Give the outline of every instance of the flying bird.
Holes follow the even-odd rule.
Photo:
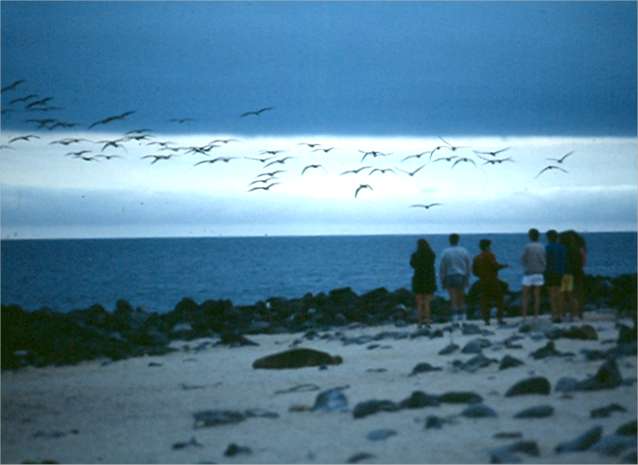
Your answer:
[[[264,112],[269,111],[274,109],[274,107],[267,107],[254,111],[249,111],[241,114],[240,117],[244,117],[253,115],[254,116],[259,116]]]
[[[275,164],[283,164],[289,159],[291,159],[295,157],[288,156],[283,158],[275,160],[274,160],[264,165],[264,168],[271,166]]]
[[[7,142],[10,144],[14,142],[21,141],[21,140],[28,141],[33,138],[40,139],[40,137],[36,135],[30,134],[27,135],[14,137]]]
[[[556,169],[565,172],[563,173],[568,173],[568,171],[558,166],[553,165],[549,165],[542,169],[535,177],[536,178],[537,178],[543,173],[547,171]]]
[[[398,170],[403,172],[412,177],[418,172],[426,166],[426,164],[424,164],[412,171],[408,171],[398,168],[397,168]]]
[[[416,154],[410,155],[406,157],[402,160],[402,162],[412,158],[416,158],[418,159],[427,154],[431,154],[431,151],[425,151],[427,152],[423,152]]]
[[[119,155],[111,154],[99,154],[94,157],[96,158],[103,158],[107,160],[110,160],[114,158],[123,158]]]
[[[25,103],[29,100],[33,98],[37,98],[39,96],[36,94],[29,94],[29,95],[17,98],[14,99],[9,102],[10,105],[21,102],[25,102]]]
[[[82,150],[73,152],[68,152],[64,155],[66,156],[81,157],[81,156],[92,152],[88,151],[90,150]]]
[[[414,204],[409,206],[412,208],[420,208],[429,209],[435,206],[439,206],[443,204],[440,203],[433,203],[429,204]]]
[[[269,178],[259,179],[255,180],[250,183],[249,182],[249,186],[259,183],[264,183],[264,184],[272,181],[277,179],[279,179],[274,176]]]
[[[351,174],[349,173],[357,174],[363,170],[365,169],[369,169],[372,167],[370,166],[364,166],[356,169],[350,170],[348,170],[343,172],[339,175]]]
[[[30,109],[39,106],[44,106],[50,101],[54,98],[52,97],[46,97],[32,102],[26,105],[25,109]]]
[[[433,160],[433,162],[443,161],[450,162],[455,159],[459,157],[455,155],[450,155],[452,156],[438,158],[438,159]]]
[[[476,163],[471,159],[466,157],[463,157],[459,158],[453,163],[452,168],[453,168],[460,163],[464,162],[468,163],[472,163],[475,167],[476,165]]]
[[[379,156],[387,156],[391,154],[389,154],[377,151],[363,151],[359,150],[359,152],[364,154],[361,160],[363,162],[367,156],[373,156],[373,158],[375,158]]]
[[[259,190],[262,190],[267,191],[272,187],[279,184],[277,181],[266,186],[260,186],[254,187],[248,190],[248,192]]]
[[[455,146],[450,143],[444,139],[445,138],[439,136],[439,140],[440,139],[448,146],[445,148],[451,149],[449,150],[455,151],[458,149],[462,148],[466,148],[466,146]],[[443,148],[442,146],[441,148]]]
[[[306,166],[302,169],[301,174],[302,176],[308,169],[319,168],[323,168],[322,165],[318,164],[311,164]]]
[[[386,174],[384,173],[389,172],[394,173],[394,170],[390,168],[375,168],[368,173],[368,175],[371,175],[375,173],[375,172],[379,172],[382,174]]]
[[[222,162],[227,163],[231,160],[236,158],[234,157],[219,157],[209,160],[205,160],[195,163],[194,166],[197,166],[201,164],[208,163],[209,163],[213,164],[217,162]]]
[[[267,154],[275,156],[276,155],[279,153],[281,153],[285,151],[283,150],[265,150],[259,153],[262,154]]]
[[[510,157],[505,158],[501,159],[490,159],[482,157],[478,157],[485,161],[486,162],[482,164],[484,165],[489,164],[495,165],[493,164],[500,164],[507,161],[514,162],[514,160]]]
[[[500,153],[501,153],[510,149],[512,147],[507,147],[502,149],[494,151],[478,151],[474,150],[474,153],[481,155],[490,155],[494,157]]]
[[[554,161],[560,164],[562,164],[566,158],[573,154],[574,152],[575,151],[571,151],[567,153],[560,158],[558,159],[553,158],[549,158],[546,160],[553,161]]]
[[[170,159],[173,155],[169,154],[170,155],[148,155],[141,157],[142,159],[153,158],[153,161],[149,164],[154,164],[161,160],[166,160]]]
[[[124,137],[119,139],[111,140],[105,140],[97,141],[97,143],[104,144],[101,150],[102,151],[109,147],[118,148],[123,148],[126,150],[124,146],[120,144],[120,143],[125,141]]]
[[[366,189],[375,190],[368,184],[360,184],[355,191],[354,197],[357,198],[357,197],[359,193],[362,189]]]
[[[10,90],[14,90],[17,86],[25,82],[25,80],[20,79],[22,80],[17,80],[6,86],[1,88],[0,91],[0,93],[3,93]]]
[[[98,125],[111,123],[111,122],[119,120],[123,120],[127,118],[129,116],[135,113],[135,111],[128,111],[118,115],[109,116],[101,120],[95,122],[91,124],[88,128],[90,129]]]
[[[55,145],[57,144],[66,146],[77,143],[82,142],[91,142],[86,139],[78,138],[63,138],[65,139],[56,140],[49,143],[51,145]]]
[[[187,118],[173,118],[169,119],[169,122],[174,122],[179,124],[183,124],[188,122],[192,122],[193,120],[193,118],[185,117]]]
[[[251,157],[245,157],[243,158],[248,159],[258,161],[262,163],[264,163],[267,161],[272,159],[274,157],[270,156],[272,157],[259,158]]]
[[[310,148],[314,148],[319,146],[321,144],[317,143],[310,143],[303,142],[298,144],[299,145],[305,145],[309,147]]]
[[[325,153],[327,153],[334,149],[334,147],[330,147],[328,148],[318,148],[313,150],[313,152],[322,151]]]
[[[258,177],[265,176],[269,177],[273,177],[280,173],[282,173],[287,172],[284,170],[274,170],[276,171],[262,173],[256,176]]]

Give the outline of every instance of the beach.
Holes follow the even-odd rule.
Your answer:
[[[505,327],[473,321],[453,330],[449,324],[435,324],[430,331],[418,332],[415,325],[368,326],[357,324],[316,332],[246,336],[259,345],[221,346],[215,337],[170,343],[176,351],[165,355],[137,357],[113,362],[101,359],[70,366],[27,367],[2,373],[2,463],[53,461],[63,463],[490,463],[496,457],[533,463],[615,463],[635,456],[635,422],[632,446],[619,446],[611,452],[600,445],[619,427],[636,419],[636,356],[617,356],[614,361],[623,379],[613,387],[590,390],[556,390],[562,377],[581,381],[595,375],[605,360],[582,351],[609,351],[619,338],[614,312],[602,310],[588,313],[582,322],[551,324],[545,316],[523,328],[519,318],[509,318]],[[398,404],[416,390],[436,397],[451,392],[472,392],[497,416],[469,417],[461,414],[474,404],[441,402],[433,406],[382,411],[355,418],[355,406],[370,400],[388,400]],[[343,357],[340,364],[288,369],[253,369],[253,361],[293,347],[314,349]],[[556,446],[574,439],[599,425],[603,438],[581,451],[556,453]],[[543,377],[552,385],[549,394],[505,395],[520,380]],[[338,387],[348,403],[334,411],[312,410],[319,393]],[[205,426],[195,421],[195,414],[204,411],[234,411],[241,421]],[[487,340],[479,352],[490,361],[477,368],[464,364],[478,353],[462,353],[468,342],[478,339]],[[574,339],[560,336],[560,330],[591,325],[598,339]],[[552,406],[554,411],[544,418],[513,418],[526,408],[542,405]],[[535,441],[538,455],[521,452],[503,452],[504,448],[521,441]],[[529,355],[552,342],[556,351],[539,359]],[[606,417],[591,418],[592,410],[618,403]],[[507,354],[524,363],[505,369],[498,369]],[[436,369],[412,375],[413,368],[424,361]],[[440,428],[425,426],[428,416],[438,416]],[[438,354],[452,343],[459,347],[452,354]]]

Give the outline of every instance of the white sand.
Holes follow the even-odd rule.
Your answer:
[[[449,336],[431,340],[427,338],[379,341],[392,349],[367,350],[365,345],[342,345],[341,341],[307,340],[301,346],[341,355],[345,363],[322,370],[315,367],[291,370],[255,370],[250,366],[256,358],[286,349],[300,334],[250,336],[260,347],[210,348],[198,353],[180,351],[166,356],[129,359],[103,366],[97,361],[70,367],[29,368],[2,374],[2,463],[53,460],[63,463],[343,463],[356,453],[365,452],[375,455],[367,463],[490,463],[489,450],[515,441],[492,438],[496,432],[522,432],[525,439],[538,441],[541,457],[519,456],[526,463],[616,463],[620,457],[606,457],[593,452],[555,454],[554,447],[597,425],[604,426],[604,434],[611,434],[619,425],[636,418],[636,384],[595,392],[575,392],[572,399],[563,399],[557,391],[547,396],[503,397],[509,386],[531,374],[548,377],[553,386],[560,377],[569,376],[581,379],[594,374],[602,362],[587,362],[579,349],[607,349],[613,346],[600,342],[618,337],[611,318],[588,316],[599,334],[599,341],[556,340],[557,350],[576,352],[574,359],[552,358],[536,361],[528,355],[548,341],[521,340],[524,349],[484,350],[485,356],[500,359],[508,353],[524,361],[525,365],[499,372],[497,363],[472,374],[452,369],[451,360],[473,357],[458,353],[442,357],[436,353],[450,342]],[[374,399],[402,400],[418,389],[434,395],[454,390],[473,390],[484,397],[484,403],[498,412],[498,418],[472,419],[461,417],[439,429],[424,429],[423,421],[429,414],[443,417],[460,413],[466,406],[447,404],[437,407],[376,414],[357,420],[350,413],[290,412],[290,405],[312,405],[319,391],[274,395],[276,391],[307,383],[317,384],[322,390],[345,385],[350,411],[359,402]],[[193,412],[210,409],[244,410],[257,407],[279,413],[278,419],[250,418],[238,424],[194,429]],[[523,408],[548,403],[556,408],[553,417],[520,421],[512,416]],[[590,410],[616,402],[627,408],[627,413],[614,413],[608,418],[590,419]],[[386,331],[413,331],[415,327],[399,328],[384,326],[342,331],[349,337]],[[636,379],[636,360],[629,356],[618,360],[623,377]],[[370,441],[365,437],[370,431],[383,428],[395,429],[398,434],[383,441]],[[419,361],[443,367],[444,371],[407,376]],[[223,456],[230,442],[252,448],[252,455]],[[193,437],[204,446],[172,450],[172,444],[188,440]],[[496,329],[491,341],[501,341],[517,330],[512,328]],[[460,336],[457,330],[453,341],[461,346],[477,336]],[[33,437],[38,432],[49,433],[68,433],[61,438]],[[195,390],[182,390],[181,383],[206,386]],[[200,340],[174,344],[195,347]],[[367,369],[386,368],[387,372],[369,372]],[[149,367],[150,362],[162,363],[161,367]]]

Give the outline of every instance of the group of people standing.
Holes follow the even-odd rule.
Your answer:
[[[544,285],[548,290],[553,321],[560,322],[568,308],[572,317],[582,318],[584,299],[584,268],[586,260],[586,246],[583,237],[571,230],[560,233],[552,229],[546,233],[547,245],[540,244],[540,232],[533,228],[528,231],[530,242],[524,247],[521,262],[523,268],[522,289],[522,317],[526,318],[531,293],[533,301],[534,316],[538,317],[540,309],[541,290]],[[508,266],[497,261],[489,239],[481,239],[479,243],[480,253],[472,258],[466,249],[460,245],[460,236],[455,233],[448,236],[449,246],[442,251],[439,267],[439,276],[442,288],[446,289],[449,295],[452,321],[462,321],[466,315],[465,290],[469,284],[472,273],[479,279],[480,311],[485,324],[490,325],[491,308],[495,306],[498,323],[503,323],[504,313],[503,297],[504,285],[498,278],[498,271]],[[417,320],[419,325],[428,325],[432,323],[430,303],[437,288],[435,265],[436,255],[426,239],[418,239],[417,250],[411,255],[410,264],[413,269],[412,289],[416,296]]]

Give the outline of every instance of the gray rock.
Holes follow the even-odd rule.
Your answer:
[[[478,353],[478,354],[468,360],[457,365],[456,366],[468,372],[472,373],[478,370],[478,369],[486,367],[493,363],[497,363],[497,360],[486,357],[482,353]]]
[[[506,354],[500,362],[499,366],[499,370],[502,370],[511,368],[519,366],[524,364],[525,363],[516,358]]]
[[[203,445],[198,442],[195,437],[190,437],[192,438],[188,441],[184,442],[178,442],[173,444],[172,447],[173,450],[180,450],[189,447],[203,447]]]
[[[518,439],[523,437],[523,434],[520,432],[500,432],[495,434],[492,436],[496,439]]]
[[[372,399],[374,400],[370,400],[358,403],[353,410],[353,417],[356,419],[360,418],[380,412],[391,412],[398,411],[400,408],[398,404],[389,400],[376,400]]]
[[[240,412],[228,410],[207,410],[194,413],[195,424],[194,425],[195,428],[212,427],[236,423],[246,420],[246,416]]]
[[[429,407],[439,406],[440,404],[438,397],[439,396],[429,395],[421,391],[414,391],[409,397],[403,400],[399,404],[400,409],[415,409]]]
[[[615,360],[611,359],[603,363],[603,364],[594,376],[577,384],[577,389],[586,391],[595,390],[613,389],[621,385],[623,380]]]
[[[372,459],[376,457],[375,455],[363,452],[364,453],[358,453],[353,455],[349,458],[348,459],[346,463],[358,463],[362,461],[366,461],[370,459]]]
[[[424,427],[426,429],[441,429],[446,422],[448,421],[440,417],[433,415],[429,415],[426,419]]]
[[[242,446],[240,446],[234,443],[230,443],[224,452],[224,456],[229,457],[233,457],[240,454],[251,454],[252,450],[248,447]]]
[[[347,398],[343,393],[341,388],[336,388],[324,391],[317,395],[312,411],[335,412],[346,412],[348,409],[348,402]]]
[[[618,427],[615,433],[619,435],[630,436],[634,436],[634,437],[638,434],[637,427],[637,422],[638,421],[635,420],[628,422]]]
[[[461,412],[461,415],[470,418],[477,418],[498,417],[497,413],[491,408],[481,403],[475,404],[469,406]]]
[[[249,409],[244,412],[246,418],[254,418],[254,417],[274,419],[279,418],[279,414],[275,412],[268,411],[264,409],[256,408],[252,409]]]
[[[613,434],[611,435],[605,436],[591,449],[600,454],[608,456],[617,456],[621,454],[625,451],[636,447],[636,437],[631,437]]]
[[[461,328],[463,336],[464,335],[482,335],[482,331],[480,327],[478,325],[467,323],[463,323]]]
[[[553,415],[554,411],[553,406],[547,405],[540,405],[525,409],[514,415],[514,418],[522,419],[537,418],[545,418]]]
[[[453,391],[442,394],[438,398],[439,402],[444,403],[480,403],[484,400],[480,395],[470,391]]]
[[[333,356],[325,352],[306,348],[296,348],[282,352],[266,356],[256,360],[253,364],[253,369],[290,369],[326,365],[341,364],[344,360],[339,356]]]
[[[303,392],[308,392],[317,391],[321,388],[314,384],[307,383],[305,384],[296,385],[290,388],[276,391],[273,393],[276,395],[292,393]]]
[[[603,430],[602,426],[595,426],[573,440],[561,443],[556,446],[555,450],[557,453],[574,452],[588,450],[601,439]]]
[[[425,373],[435,371],[442,371],[442,368],[433,366],[426,362],[421,362],[423,363],[420,363],[415,366],[409,376],[413,376],[421,373]]]
[[[534,394],[541,395],[548,395],[551,390],[551,386],[546,377],[531,377],[518,382],[509,389],[504,396],[508,397]]]
[[[491,342],[487,339],[483,338],[477,338],[470,341],[465,345],[461,351],[462,353],[471,354],[477,354],[481,353],[483,349],[492,346]]]
[[[447,355],[451,354],[455,352],[460,348],[457,344],[452,343],[447,346],[439,351],[438,354],[441,355]]]
[[[554,341],[549,341],[546,345],[531,353],[530,356],[535,359],[542,359],[550,357],[557,357],[572,356],[572,353],[565,352],[561,352],[556,350]]]
[[[390,437],[397,435],[397,431],[390,429],[377,429],[379,430],[374,430],[370,432],[366,435],[367,439],[373,441],[380,441],[388,439]]]
[[[626,412],[627,410],[622,406],[616,403],[612,403],[607,406],[591,410],[590,413],[590,418],[597,418],[608,417],[614,412]]]

